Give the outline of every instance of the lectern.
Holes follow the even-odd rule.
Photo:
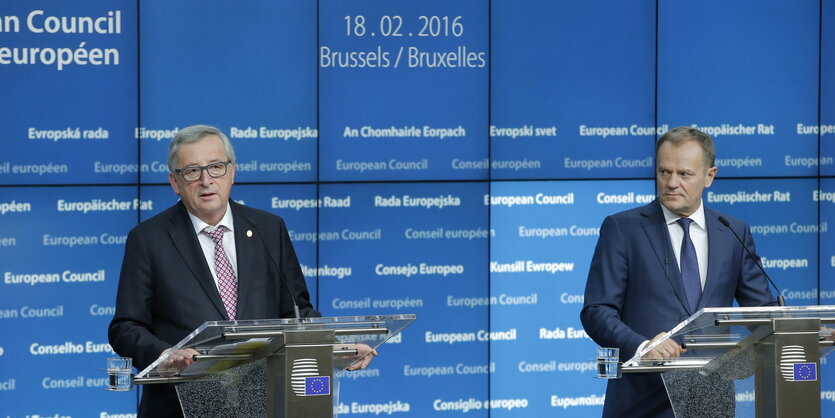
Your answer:
[[[650,344],[621,366],[619,371],[623,373],[661,372],[676,417],[735,417],[734,381],[754,376],[756,417],[820,417],[820,359],[833,351],[832,331],[826,325],[835,323],[835,306],[795,306],[787,307],[704,308],[674,328],[663,338]],[[679,358],[660,361],[642,357],[666,339],[672,339],[688,351]],[[604,372],[612,360],[598,357],[599,377],[615,378],[617,373],[608,376]]]
[[[333,417],[334,394],[338,393],[336,377],[357,359],[358,352],[378,347],[415,320],[415,315],[383,315],[373,316],[227,321],[206,322],[177,344],[171,352],[181,348],[193,348],[200,353],[192,365],[181,371],[164,370],[163,365],[166,357],[162,357],[133,377],[133,384],[175,383],[185,417]]]

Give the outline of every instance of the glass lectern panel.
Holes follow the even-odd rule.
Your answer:
[[[826,319],[835,320],[835,306],[815,306],[704,308],[671,330],[666,337],[648,345],[623,365],[624,368],[667,365],[674,366],[691,366],[698,368],[707,365],[710,361],[731,350],[739,351],[759,341],[757,332],[762,329],[762,321],[769,321],[775,318],[821,318],[824,323]],[[665,340],[671,338],[688,350],[680,358],[662,361],[641,358]],[[824,324],[820,332],[822,339],[831,334],[833,325]],[[834,348],[830,346],[821,348],[820,358],[828,355]],[[726,325],[727,323],[739,325]]]
[[[829,354],[834,349],[831,341],[835,319],[835,306],[796,306],[783,307],[705,308],[675,327],[663,338],[647,346],[622,366],[622,373],[660,372],[676,417],[728,417],[753,416],[755,403],[757,408],[763,408],[765,416],[769,416],[772,404],[756,399],[755,395],[775,397],[768,384],[763,384],[763,392],[754,388],[755,372],[760,382],[768,382],[768,372],[775,370],[787,380],[811,380],[810,375],[818,380],[816,360]],[[780,361],[776,365],[763,346],[775,346],[772,335],[790,322],[799,327],[798,332],[813,338],[817,332],[817,342],[809,345],[780,345]],[[679,358],[658,360],[642,357],[667,339],[673,339],[686,351]],[[797,371],[797,366],[806,367],[806,375]],[[765,340],[772,343],[760,346]],[[762,367],[771,364],[770,369]]]
[[[155,377],[197,377],[228,369],[250,360],[255,361],[270,354],[282,346],[270,345],[273,339],[287,333],[307,331],[334,331],[334,362],[340,373],[356,360],[349,352],[363,345],[375,349],[415,320],[415,315],[388,315],[306,318],[226,321],[210,321],[203,324],[171,349],[169,354],[183,348],[194,348],[200,355],[224,357],[216,360],[197,361],[187,368],[174,374],[158,368],[167,358],[166,354],[136,375],[136,378]],[[338,362],[341,357],[352,361]]]

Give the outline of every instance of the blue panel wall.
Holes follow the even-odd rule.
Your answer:
[[[168,183],[167,143],[178,129],[198,122],[219,126],[230,136],[238,155],[237,175],[231,198],[285,218],[315,305],[327,316],[414,313],[419,319],[384,347],[369,369],[344,376],[337,411],[344,416],[600,416],[606,383],[594,378],[593,347],[579,320],[587,270],[604,216],[648,203],[654,198],[654,142],[660,132],[679,125],[698,126],[712,134],[717,148],[718,179],[705,195],[705,204],[748,221],[767,270],[790,305],[835,304],[835,71],[835,0],[688,1],[350,0],[165,1],[161,0],[7,1],[0,6],[0,401],[0,416],[128,416],[135,413],[136,395],[104,392],[103,361],[112,354],[106,337],[127,233],[133,226],[178,202]],[[835,368],[824,358],[821,375],[823,415],[835,418]],[[751,414],[750,388],[740,385],[741,417]]]

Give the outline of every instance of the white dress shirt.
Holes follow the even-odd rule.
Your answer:
[[[231,214],[231,205],[227,204],[226,212],[218,225],[213,226],[208,224],[189,212],[188,213],[201,246],[204,255],[214,280],[216,286],[218,286],[218,281],[214,259],[214,252],[215,244],[211,237],[201,233],[204,228],[208,226],[213,228],[221,225],[226,227],[227,229],[223,236],[222,244],[236,277],[238,276],[235,241],[234,236],[234,225],[233,218]]]

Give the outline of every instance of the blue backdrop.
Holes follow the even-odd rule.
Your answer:
[[[414,313],[419,319],[382,349],[369,369],[345,376],[338,411],[343,415],[450,416],[600,416],[606,383],[594,378],[593,348],[579,321],[586,273],[604,216],[650,202],[654,197],[654,142],[659,134],[678,125],[697,126],[714,136],[719,178],[705,194],[705,204],[748,221],[767,270],[791,305],[835,304],[835,0],[586,1],[482,0],[262,0],[243,2],[180,0],[4,1],[0,10],[0,416],[133,416],[136,395],[104,392],[104,358],[113,355],[106,338],[127,233],[133,226],[177,202],[167,182],[166,147],[177,130],[197,122],[219,126],[231,137],[239,159],[232,199],[285,218],[316,306],[327,316]],[[823,361],[821,402],[825,416],[835,417],[835,368]]]

